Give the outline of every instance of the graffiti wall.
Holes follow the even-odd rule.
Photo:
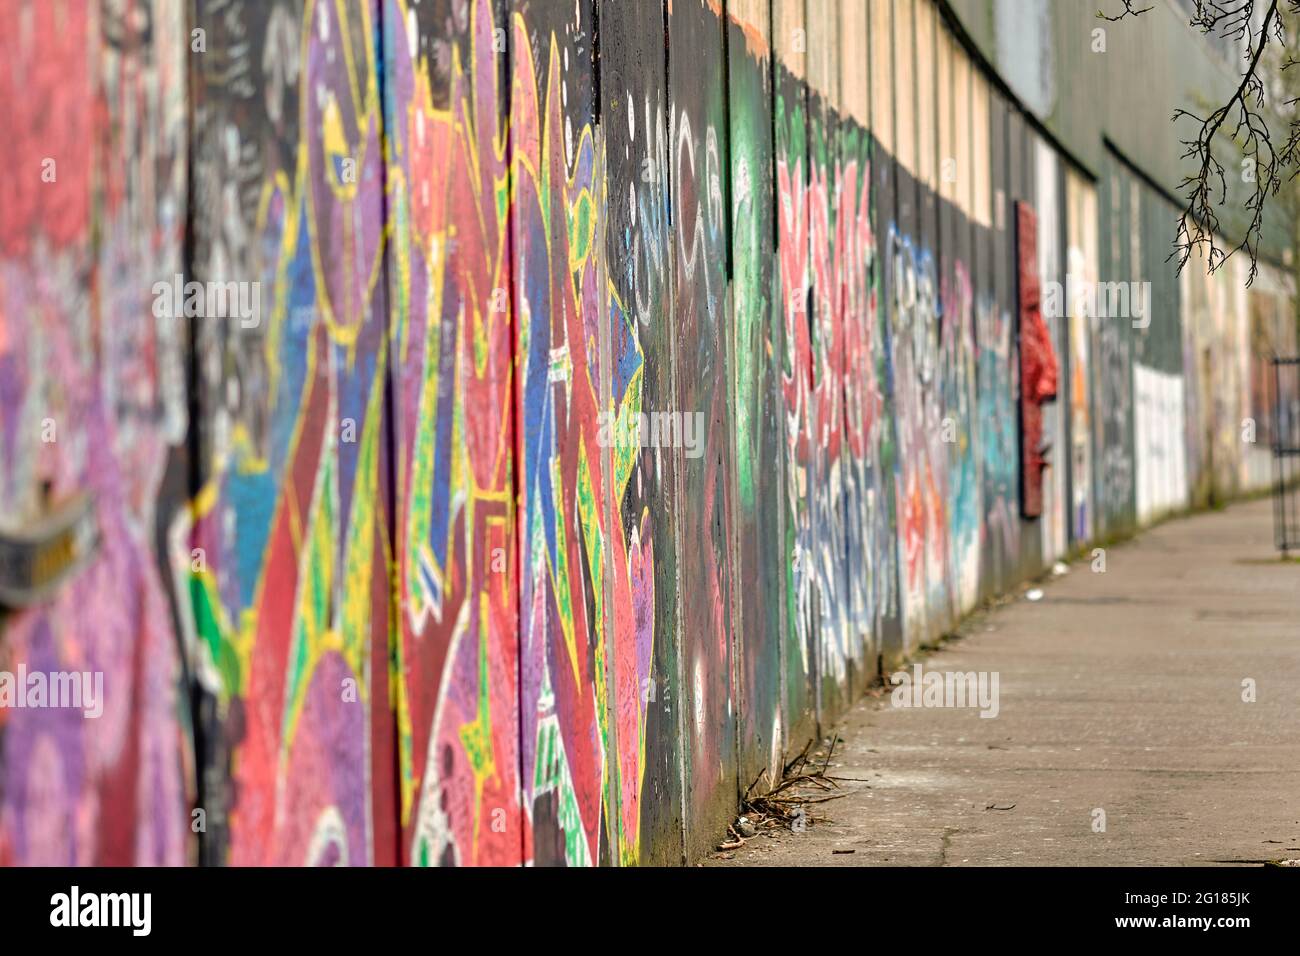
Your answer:
[[[833,301],[838,301],[841,314],[839,373],[842,386],[842,559],[837,570],[842,597],[841,640],[833,659],[837,681],[827,692],[837,705],[848,701],[875,674],[887,606],[886,582],[892,582],[893,541],[888,518],[885,461],[886,437],[880,363],[883,351],[878,303],[880,264],[873,217],[870,77],[860,44],[869,27],[866,8],[845,9],[838,40],[840,116],[836,139],[838,145],[837,168],[832,194],[835,199],[835,260]]]
[[[1066,171],[1067,266],[1064,284],[1056,301],[1060,304],[1053,310],[1068,329],[1068,349],[1062,350],[1067,360],[1069,459],[1068,479],[1069,495],[1069,542],[1075,544],[1091,540],[1097,503],[1092,489],[1092,406],[1091,347],[1095,336],[1096,316],[1088,307],[1088,290],[1097,288],[1098,265],[1097,230],[1097,198],[1095,188],[1074,169]]]
[[[1071,452],[1066,420],[1071,408],[1068,327],[1068,310],[1064,308],[1068,268],[1064,232],[1067,219],[1065,188],[1066,168],[1055,150],[1039,137],[1032,137],[1032,151],[1036,202],[1039,292],[1039,312],[1046,334],[1040,338],[1050,351],[1056,374],[1050,400],[1041,389],[1036,397],[1042,430],[1039,457],[1048,465],[1041,473],[1042,510],[1041,541],[1043,561],[1053,561],[1066,552],[1069,543],[1067,490],[1071,467]],[[1040,353],[1046,358],[1046,347]]]
[[[942,507],[947,537],[945,590],[952,621],[976,607],[980,581],[981,496],[978,421],[976,322],[972,220],[973,206],[973,167],[970,161],[972,88],[970,67],[951,36],[941,30],[938,38],[938,166],[940,282],[939,311],[940,446],[947,475],[947,495]]]
[[[738,766],[742,787],[775,772],[786,742],[782,720],[785,603],[781,598],[785,583],[783,509],[769,504],[786,496],[783,474],[785,439],[781,366],[784,332],[776,251],[777,236],[774,162],[772,70],[772,22],[767,3],[753,2],[735,7],[727,26],[731,161],[732,307],[736,468],[737,578],[743,626],[737,630],[738,694],[740,698]],[[755,589],[769,597],[761,602],[751,599]]]
[[[932,0],[865,5],[821,0],[192,0],[0,0],[0,122],[11,132],[16,172],[0,185],[0,864],[677,865],[715,846],[743,796],[773,787],[784,766],[885,671],[979,605],[1100,539],[1261,486],[1272,427],[1267,357],[1295,349],[1292,283],[1267,262],[1248,291],[1242,262],[1177,274],[1165,257],[1174,205],[1114,148],[1095,169],[1078,166],[967,49]],[[88,675],[78,710],[45,699],[69,674]]]
[[[514,261],[509,216],[510,76],[503,34],[518,26],[504,4],[485,1],[453,8],[396,2],[383,7],[384,123],[388,138],[385,190],[391,232],[385,252],[394,444],[396,642],[394,668],[401,862],[423,865],[509,864],[521,860],[524,813],[521,803],[520,759],[520,626],[514,471],[517,466],[514,384],[515,261],[532,262],[526,252]],[[520,70],[534,89],[536,73]]]
[[[171,572],[169,547],[186,508],[186,347],[184,325],[151,309],[153,279],[179,271],[185,216],[184,24],[177,6],[164,3],[43,3],[7,0],[0,4],[0,110],[11,134],[14,168],[0,189],[0,535],[12,549],[77,521],[76,560],[51,594],[43,561],[30,570],[15,558],[4,563],[7,615],[0,624],[0,669],[8,678],[0,692],[0,865],[179,865],[195,860],[189,816],[195,778],[180,624],[189,597]],[[67,679],[77,693],[71,702],[55,698]]]
[[[783,422],[785,495],[783,501],[786,626],[785,631],[785,712],[803,725],[789,728],[792,737],[806,732],[810,722],[815,726],[815,668],[817,656],[817,621],[813,599],[815,562],[811,504],[811,391],[812,361],[809,319],[809,120],[805,77],[807,65],[807,30],[804,5],[793,0],[775,0],[771,11],[777,60],[773,70],[773,113],[777,224],[777,279],[781,325],[781,405]]]
[[[384,281],[385,190],[378,4],[211,2],[198,2],[195,22],[208,51],[190,57],[194,122],[191,281],[207,289],[230,283],[250,293],[250,307],[190,315],[195,336],[198,485],[191,507],[189,587],[192,596],[195,664],[215,701],[203,732],[212,763],[203,769],[214,785],[201,804],[227,832],[214,851],[230,864],[368,864],[394,861],[393,731],[389,658],[389,580],[394,538],[388,448],[388,290]]]
[[[665,14],[661,3],[629,4],[604,2],[601,9],[601,35],[607,40],[601,62],[602,111],[618,119],[604,125],[606,154],[623,157],[605,168],[605,249],[608,263],[608,318],[611,385],[609,417],[624,440],[611,446],[613,558],[617,568],[613,577],[617,680],[616,703],[620,738],[619,787],[613,802],[622,836],[619,861],[674,864],[682,858],[684,833],[681,720],[685,715],[680,663],[677,512],[681,459],[672,445],[676,327],[668,318],[673,297],[671,211],[666,50],[662,41]],[[780,675],[756,667],[749,672],[757,679]]]

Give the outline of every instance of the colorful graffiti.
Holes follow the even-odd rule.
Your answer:
[[[422,864],[504,864],[522,859],[518,747],[519,669],[514,482],[513,298],[508,215],[511,157],[506,153],[509,91],[493,50],[494,37],[506,22],[502,5],[479,1],[443,20],[436,8],[396,3],[384,9],[385,115],[390,136],[387,197],[393,224],[387,253],[396,445],[396,582],[400,617],[395,678],[403,862]]]
[[[866,638],[866,646],[879,648],[884,623],[893,613],[895,548],[893,535],[890,474],[894,438],[885,409],[887,358],[884,329],[879,310],[879,260],[873,224],[872,149],[869,134],[850,118],[842,120],[839,127],[840,163],[837,197],[838,294],[843,308],[843,359],[844,425],[843,454],[846,602],[850,640]],[[867,647],[855,645],[849,657],[861,657]]]
[[[77,709],[0,708],[0,865],[178,865],[194,860],[189,816],[193,771],[177,613],[185,597],[172,591],[167,549],[169,529],[185,502],[183,445],[187,426],[182,330],[150,309],[152,278],[178,269],[183,229],[185,166],[181,12],[170,4],[143,2],[103,7],[5,0],[0,9],[0,97],[16,163],[0,191],[0,533],[20,535],[40,527],[42,516],[79,496],[88,496],[100,546],[52,598],[14,611],[0,626],[0,671],[13,675],[97,674],[102,687],[93,720]]]
[[[605,448],[611,483],[610,513],[613,602],[609,609],[615,633],[613,706],[619,751],[608,814],[617,828],[617,862],[678,863],[682,857],[683,801],[681,720],[686,697],[679,679],[677,504],[681,460],[674,450],[655,441]],[[603,207],[606,211],[604,254],[608,266],[608,394],[604,406],[621,434],[645,416],[674,410],[674,324],[667,320],[672,303],[670,265],[674,241],[670,227],[668,96],[662,35],[665,14],[660,3],[603,5],[600,28],[607,45],[601,59],[602,111],[618,120],[604,125],[605,155],[624,159],[606,166]]]
[[[786,488],[785,512],[787,637],[785,710],[792,715],[813,712],[817,637],[814,599],[815,559],[812,511],[812,349],[808,314],[810,298],[808,164],[808,123],[803,82],[788,71],[777,67],[774,96],[778,277],[782,318],[781,390],[785,437],[784,471]]]
[[[733,630],[740,622],[735,593],[732,422],[734,409],[728,385],[732,374],[732,350],[727,318],[729,215],[723,172],[729,168],[722,21],[704,0],[676,0],[669,6],[668,37],[672,49],[692,65],[689,71],[669,69],[669,172],[674,248],[672,321],[675,327],[675,412],[703,423],[703,454],[684,454],[680,464],[679,553],[683,687],[686,726],[683,741],[691,782],[687,803],[688,817],[713,818],[720,827],[727,822],[716,797],[720,787],[735,789],[735,699],[733,683]]]
[[[1020,358],[1021,484],[1021,510],[1026,517],[1037,518],[1043,514],[1044,473],[1049,467],[1049,444],[1045,442],[1043,405],[1056,399],[1058,369],[1050,332],[1043,317],[1038,255],[1037,215],[1027,203],[1019,202],[1016,207],[1017,221],[1018,283]]]
[[[192,505],[190,588],[197,659],[217,699],[213,757],[229,764],[212,772],[231,777],[227,793],[207,797],[213,814],[228,821],[227,859],[234,864],[363,864],[393,861],[388,686],[390,515],[384,448],[388,357],[384,271],[384,178],[377,54],[379,5],[340,6],[322,1],[303,4],[199,3],[196,16],[215,55],[202,60],[192,94],[204,122],[196,125],[195,280],[261,284],[260,317],[253,323],[208,316],[195,326],[201,359],[198,405],[206,427],[201,441],[201,486]]]
[[[1065,206],[1065,172],[1058,154],[1044,140],[1034,139],[1034,210],[1037,221],[1037,260],[1035,267],[1039,278],[1041,333],[1051,347],[1053,362],[1056,366],[1057,390],[1053,398],[1038,405],[1042,426],[1042,444],[1047,467],[1042,476],[1041,555],[1044,562],[1057,560],[1069,551],[1071,445],[1069,426],[1071,379],[1068,334],[1068,309],[1047,301],[1046,290],[1065,293],[1068,288],[1066,241],[1064,225],[1069,219]]]
[[[1095,506],[1092,490],[1091,437],[1091,343],[1093,331],[1093,316],[1083,305],[1087,288],[1095,288],[1097,277],[1096,190],[1071,170],[1067,175],[1066,210],[1069,237],[1063,306],[1068,327],[1069,389],[1070,479],[1071,493],[1069,531],[1071,542],[1088,541],[1092,536]]]
[[[890,267],[892,271],[890,315],[896,427],[898,439],[899,480],[897,500],[900,576],[906,632],[924,633],[932,601],[942,594],[948,572],[948,523],[943,513],[948,497],[947,452],[943,446],[942,409],[939,371],[940,307],[938,279],[933,254],[918,248],[911,239],[890,228]]]
[[[952,269],[945,276],[941,297],[941,338],[939,358],[941,397],[940,437],[947,451],[948,492],[944,504],[949,545],[948,566],[950,573],[948,588],[954,615],[961,615],[974,607],[978,599],[980,559],[981,501],[980,460],[977,454],[978,418],[974,291],[970,274],[961,258],[944,258]]]
[[[870,8],[872,46],[895,52],[864,66],[866,12],[812,0],[364,0],[95,0],[0,0],[0,120],[11,133],[16,172],[0,183],[0,558],[84,508],[86,554],[40,594],[1,565],[0,672],[96,672],[104,676],[103,716],[0,706],[0,864],[567,865],[682,864],[716,843],[743,794],[772,786],[789,757],[835,720],[878,672],[1075,546],[1259,484],[1262,448],[1242,443],[1244,421],[1268,429],[1263,357],[1294,346],[1289,282],[1269,266],[1248,295],[1233,270],[1175,278],[1150,237],[1168,205],[1116,154],[1095,184],[1028,127],[927,5]],[[1149,326],[1089,313],[1070,288],[1149,276],[1159,288]],[[949,96],[899,51],[941,40]],[[950,179],[941,154],[965,140],[968,163]],[[1065,267],[1065,313],[1045,307]]]
[[[1015,425],[1017,413],[1014,397],[1018,389],[1018,369],[1013,350],[1010,316],[986,293],[983,298],[976,294],[976,329],[978,352],[978,424],[984,513],[982,534],[989,546],[995,566],[1006,567],[1019,549],[1020,526],[1017,520],[1018,442]]]
[[[781,367],[783,328],[778,272],[774,268],[776,242],[772,79],[769,10],[761,9],[747,18],[728,21],[729,62],[731,222],[733,270],[732,292],[736,466],[737,579],[743,592],[755,582],[770,599],[759,602],[741,600],[745,614],[738,651],[740,708],[739,769],[746,786],[776,768],[785,744],[782,720],[782,637],[784,616],[783,509],[767,505],[786,494],[783,478],[785,429],[781,398]]]

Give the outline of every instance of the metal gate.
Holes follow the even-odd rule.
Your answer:
[[[1300,551],[1300,357],[1274,357],[1273,362],[1273,400],[1272,441],[1274,472],[1273,490],[1275,543],[1285,556],[1291,551]]]

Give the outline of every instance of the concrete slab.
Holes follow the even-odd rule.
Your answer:
[[[815,822],[803,832],[760,833],[737,850],[714,854],[704,865],[1125,865],[1244,864],[1300,857],[1300,564],[1279,561],[1272,549],[1270,504],[1259,501],[1167,523],[1107,552],[1104,574],[1078,561],[1067,574],[1043,584],[1042,601],[1015,600],[964,621],[958,639],[921,658],[923,671],[998,673],[998,716],[982,719],[977,709],[894,707],[887,692],[863,699],[845,716],[828,773],[843,778],[843,798],[813,809]],[[1242,700],[1246,680],[1254,681],[1254,702]]]

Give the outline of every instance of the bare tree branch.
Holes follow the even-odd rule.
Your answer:
[[[1097,13],[1098,18],[1113,22],[1118,21],[1130,16],[1136,17],[1151,10],[1151,7],[1134,10],[1132,5],[1135,0],[1122,0],[1125,9],[1117,15],[1113,16],[1106,15],[1103,11],[1099,10]]]
[[[1284,71],[1296,62],[1289,57],[1276,67],[1276,56],[1265,59],[1266,50],[1285,51],[1286,39],[1282,2],[1292,16],[1300,13],[1300,0],[1269,0],[1261,18],[1258,14],[1262,0],[1195,0],[1195,10],[1189,24],[1207,35],[1235,41],[1243,46],[1245,65],[1240,83],[1225,103],[1203,116],[1181,108],[1174,112],[1172,120],[1191,119],[1200,124],[1196,136],[1183,140],[1182,158],[1195,161],[1195,173],[1185,176],[1180,186],[1188,200],[1179,221],[1170,258],[1177,258],[1180,273],[1195,250],[1206,251],[1210,272],[1219,269],[1235,252],[1244,251],[1251,259],[1248,285],[1256,278],[1264,215],[1269,200],[1300,173],[1300,118],[1294,108],[1300,98],[1278,97],[1278,84],[1265,84],[1267,65]],[[1226,251],[1218,242],[1223,233],[1217,209],[1227,202],[1228,183],[1221,151],[1216,154],[1216,137],[1221,133],[1232,138],[1243,154],[1243,180],[1254,186],[1242,207],[1250,213],[1250,223],[1239,243]],[[1285,140],[1276,147],[1272,130],[1279,125],[1279,106],[1290,114]],[[1153,9],[1133,10],[1132,0],[1122,0],[1125,10],[1112,17],[1099,12],[1101,19],[1118,21]]]

